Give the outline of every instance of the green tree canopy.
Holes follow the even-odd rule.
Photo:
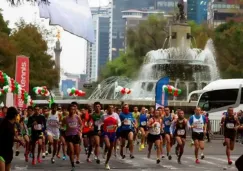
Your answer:
[[[243,45],[243,23],[238,23],[231,21],[230,22],[223,24],[220,25],[215,29],[215,33],[214,42],[217,54],[217,62],[223,78],[242,78],[243,76],[243,71],[242,67],[243,63],[243,53],[242,49]]]
[[[48,41],[44,38],[52,36],[51,33],[44,29],[44,30],[39,26],[32,24],[28,24],[21,20],[16,24],[16,29],[12,30],[10,36],[9,33],[10,29],[8,29],[8,23],[1,19],[2,15],[0,12],[0,69],[7,73],[10,76],[14,78],[15,68],[16,56],[21,54],[30,57],[30,87],[31,89],[36,86],[46,86],[51,89],[58,86],[59,81],[59,75],[57,69],[55,69],[55,62],[52,58],[52,56],[47,53],[48,49]],[[2,29],[4,25],[6,28]]]

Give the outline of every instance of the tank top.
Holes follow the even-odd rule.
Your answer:
[[[146,126],[147,124],[147,115],[145,114],[140,114],[139,119],[139,125],[142,126]]]
[[[180,136],[186,136],[186,128],[187,122],[186,124],[185,119],[180,120],[178,119],[176,123],[175,131],[175,135]]]
[[[204,124],[203,117],[201,114],[199,119],[197,119],[194,114],[193,116],[193,124],[195,127],[194,129],[193,127],[193,132],[202,133],[203,131]]]
[[[160,135],[161,131],[161,127],[160,118],[159,120],[155,120],[153,117],[153,120],[152,127],[149,128],[149,134],[154,135]]]
[[[84,118],[82,118],[82,122],[83,128],[82,132],[85,133],[89,133],[87,132],[91,131],[91,127],[93,126],[93,120],[89,114],[87,113],[86,112]]]
[[[79,126],[78,119],[78,115],[75,115],[71,117],[69,116],[67,116],[66,119],[67,128],[65,134],[67,136],[73,136],[78,134],[79,132]]]
[[[170,133],[170,127],[172,122],[172,118],[171,113],[169,116],[165,116],[164,114],[163,124],[164,122],[164,132],[166,133]]]
[[[118,115],[114,113],[110,115],[107,115],[107,114],[102,117],[104,117],[103,121],[104,125],[103,123],[103,128],[104,132],[107,132],[112,133],[116,132],[118,123],[118,119],[120,119],[116,117],[118,117]]]
[[[228,115],[225,119],[224,126],[226,134],[227,133],[234,133],[235,131],[235,129],[234,129],[236,125],[236,121],[234,117],[230,117]]]
[[[58,133],[59,131],[59,118],[57,112],[55,115],[51,114],[49,116],[47,119],[46,125],[47,129],[46,127],[47,130],[52,132],[54,133]]]

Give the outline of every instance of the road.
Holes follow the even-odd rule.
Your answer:
[[[210,143],[206,143],[204,153],[206,158],[203,160],[202,159],[200,164],[195,164],[194,160],[195,161],[193,153],[193,148],[189,146],[189,142],[188,141],[185,150],[185,154],[182,158],[182,164],[178,164],[176,160],[176,156],[173,154],[171,162],[167,158],[163,159],[159,165],[156,164],[156,160],[155,151],[153,150],[150,160],[146,156],[147,151],[145,150],[141,152],[138,151],[138,146],[136,146],[135,155],[135,159],[128,158],[129,154],[127,154],[127,159],[115,158],[113,155],[110,164],[111,170],[120,171],[131,171],[135,170],[140,171],[157,171],[162,170],[167,171],[171,170],[190,171],[220,171],[222,170],[237,171],[234,165],[228,167],[225,153],[225,149],[222,145],[222,141],[216,140]],[[31,162],[25,163],[22,151],[18,157],[15,157],[12,163],[12,170],[15,171],[52,171],[65,171],[70,170],[70,161],[63,161],[60,159],[56,159],[56,164],[51,164],[50,157],[46,157],[46,159],[44,159],[42,164],[38,164],[34,166],[31,165]],[[80,165],[76,165],[76,170],[86,170],[91,171],[104,170],[104,160],[101,155],[101,164],[96,164],[94,160],[92,163],[87,163],[85,160],[85,156],[82,152],[81,157],[81,161]],[[232,154],[232,160],[235,161],[243,152],[243,145],[237,143],[234,151]],[[174,153],[174,147],[173,150]]]

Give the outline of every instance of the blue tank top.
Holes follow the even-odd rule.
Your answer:
[[[121,131],[128,130],[133,130],[134,128],[135,119],[134,118],[132,114],[133,113],[130,113],[126,114],[122,113],[118,116],[120,116],[120,119],[122,123],[120,129]]]
[[[146,126],[147,124],[147,115],[145,114],[140,114],[139,121],[139,126]]]
[[[164,116],[163,122],[164,126],[164,132],[166,133],[170,133],[170,128],[172,120],[172,118],[171,113],[168,117]]]

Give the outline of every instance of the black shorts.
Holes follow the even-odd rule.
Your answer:
[[[224,137],[230,139],[231,141],[235,141],[236,137],[236,132],[224,132]]]
[[[88,132],[86,133],[82,133],[82,138],[90,138],[92,136],[92,132]]]
[[[192,132],[192,138],[195,142],[195,140],[202,141],[204,141],[204,133],[202,132],[198,133],[196,132]]]
[[[130,132],[134,132],[133,133],[135,132],[131,130],[124,130],[120,132],[120,137],[125,139],[128,140],[128,136]]]
[[[72,143],[75,144],[80,144],[81,142],[80,136],[78,135],[73,135],[69,136],[66,136],[65,138],[66,142]]]
[[[8,151],[1,153],[0,152],[0,156],[5,160],[5,164],[10,164],[12,162],[13,158],[13,150],[12,149],[10,150],[7,152]]]
[[[160,134],[162,139],[165,139],[165,133],[162,133]]]
[[[66,137],[65,136],[65,132],[67,131],[60,129],[60,136]]]
[[[143,131],[148,131],[148,130],[147,126],[139,126],[139,128],[143,128],[145,130]]]
[[[160,135],[156,135],[148,134],[147,139],[147,140],[149,143],[153,143],[158,140],[161,140],[161,135],[159,134]]]
[[[34,143],[40,139],[42,139],[44,135],[43,132],[35,132],[33,133],[32,131],[31,137],[31,141]]]

